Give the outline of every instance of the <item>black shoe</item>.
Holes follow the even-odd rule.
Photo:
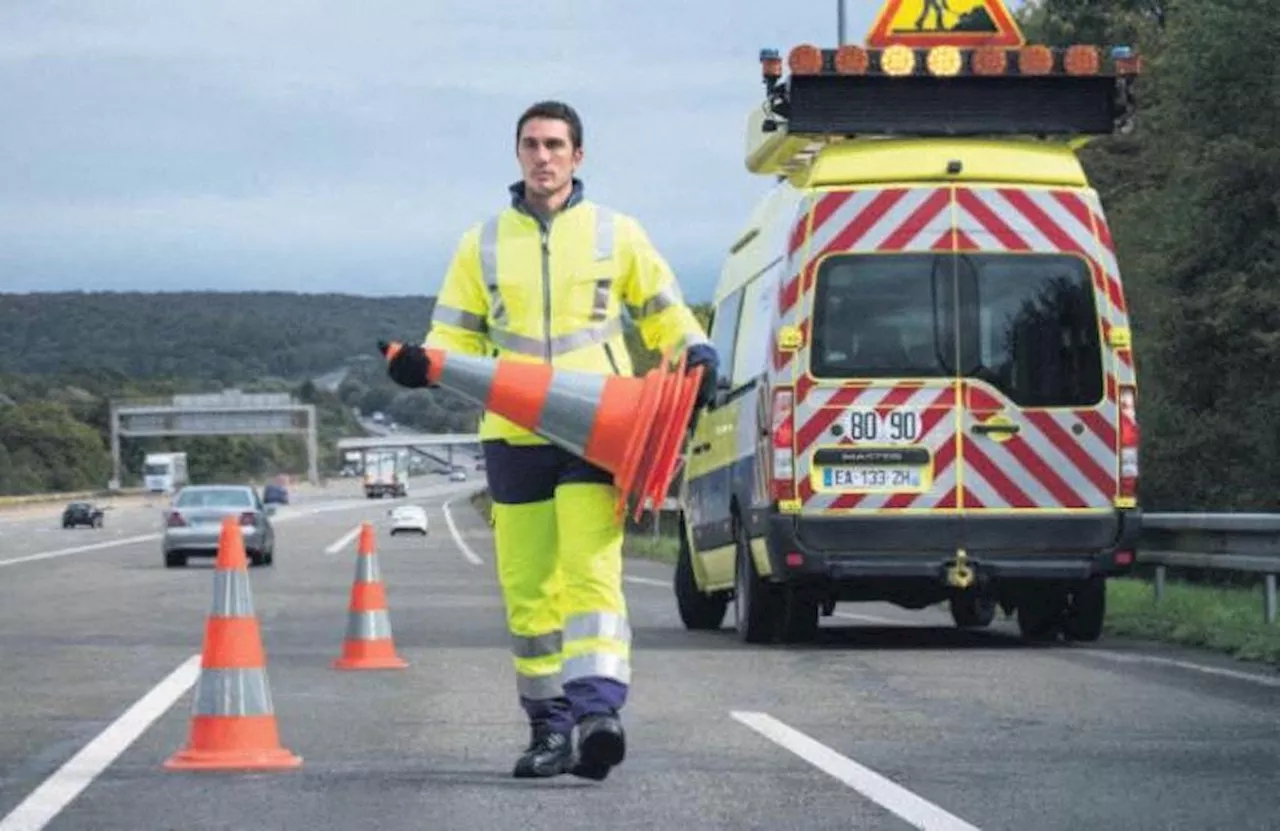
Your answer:
[[[621,763],[625,757],[625,733],[619,719],[614,715],[595,715],[584,718],[578,725],[577,761],[570,771],[575,776],[602,782],[608,775],[612,767]]]
[[[573,748],[569,735],[552,731],[545,728],[534,728],[530,744],[516,762],[513,772],[514,778],[549,778],[568,772],[573,760]]]

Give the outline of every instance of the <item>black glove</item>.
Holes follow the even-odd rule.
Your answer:
[[[701,365],[704,369],[695,401],[694,410],[698,411],[713,403],[716,397],[719,360],[717,352],[710,344],[697,344],[688,348],[686,355],[686,369],[690,370]]]
[[[426,351],[420,346],[379,341],[378,346],[381,353],[388,358],[388,375],[397,384],[411,389],[429,387],[428,375],[430,364]]]

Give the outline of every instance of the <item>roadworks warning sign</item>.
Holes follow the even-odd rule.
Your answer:
[[[871,48],[883,48],[897,44],[922,48],[946,45],[961,47],[990,46],[1018,47],[1025,42],[1020,28],[1001,0],[886,0],[867,38],[866,45]]]

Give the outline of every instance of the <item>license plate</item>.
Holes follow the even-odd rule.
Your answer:
[[[918,467],[880,466],[859,466],[857,467],[828,467],[823,469],[823,484],[826,489],[841,490],[880,490],[897,491],[918,490],[923,487],[923,469]]]

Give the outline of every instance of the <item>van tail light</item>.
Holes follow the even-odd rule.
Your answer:
[[[177,511],[171,511],[168,515],[166,522],[167,527],[183,527],[187,524],[181,514]]]
[[[255,513],[251,512],[242,512],[239,517],[239,524],[243,526],[252,526],[256,525],[257,518]]]
[[[1140,433],[1136,411],[1136,389],[1131,386],[1121,386],[1118,392],[1120,423],[1120,471],[1119,496],[1125,499],[1136,499],[1139,479],[1139,453]]]
[[[794,394],[792,389],[776,389],[773,394],[771,416],[772,458],[770,490],[771,498],[778,501],[796,499],[796,491],[794,477]]]

